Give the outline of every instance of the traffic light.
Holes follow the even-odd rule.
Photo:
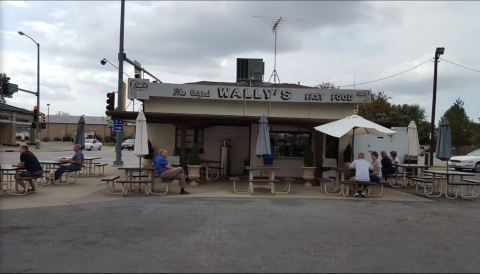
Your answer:
[[[109,92],[111,93],[107,93],[107,97],[106,104],[107,102],[106,110],[109,111],[114,111],[114,105],[115,97],[115,93],[113,92]]]
[[[41,124],[41,129],[46,129],[46,124],[47,123],[43,122]]]
[[[135,66],[134,69],[134,78],[140,79],[141,77],[141,69],[139,67]]]
[[[38,106],[34,106],[33,115],[33,121],[36,122],[38,121],[39,115],[38,117],[39,113],[38,110]]]
[[[45,114],[44,113],[40,113],[40,122],[43,124],[47,123],[46,122],[45,118]]]

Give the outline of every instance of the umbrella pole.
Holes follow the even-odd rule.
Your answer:
[[[354,154],[355,143],[354,145],[355,137],[355,128],[356,130],[355,126],[353,129],[352,140],[352,147],[351,158],[353,163],[355,152]]]

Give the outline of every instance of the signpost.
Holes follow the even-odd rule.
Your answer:
[[[8,84],[8,91],[13,94],[14,93],[18,92],[18,86],[17,84],[9,83]]]
[[[123,132],[123,121],[119,120],[114,120],[113,127],[114,131],[119,132]]]

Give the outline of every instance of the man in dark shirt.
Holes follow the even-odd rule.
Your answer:
[[[22,178],[29,177],[41,177],[43,173],[42,168],[37,158],[33,153],[29,151],[27,145],[22,145],[19,147],[20,157],[20,162],[14,166],[27,170],[19,173],[15,176],[16,182],[28,191],[35,191],[34,185],[30,179],[28,181],[31,187],[28,190]]]
[[[70,159],[65,159],[60,161],[61,163],[66,164],[68,163],[70,165],[63,165],[58,169],[55,171],[54,178],[54,183],[58,181],[63,174],[63,173],[67,172],[80,171],[83,165],[84,160],[84,156],[82,152],[82,146],[79,144],[75,144],[73,150],[74,148],[74,156]]]
[[[382,161],[381,159],[382,168],[382,172],[383,176],[387,176],[393,174],[394,170],[392,162],[392,160],[385,151],[381,151]]]

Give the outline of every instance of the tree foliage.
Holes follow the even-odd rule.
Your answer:
[[[10,92],[8,88],[8,86],[10,78],[4,73],[0,73],[0,101],[1,103],[5,103],[5,98],[12,98],[13,93]]]
[[[430,123],[426,119],[426,112],[419,104],[392,104],[388,101],[392,98],[382,91],[381,91],[376,93],[372,93],[372,100],[370,104],[364,104],[359,107],[359,115],[367,119],[388,127],[406,127],[413,120],[417,125],[420,143],[425,144],[429,142],[429,137]]]
[[[464,107],[464,102],[458,97],[451,107],[446,111],[444,115],[447,119],[449,123],[451,130],[452,141],[452,145],[469,145],[476,144],[480,143],[474,138],[478,138],[478,132],[475,133],[475,129],[478,131],[478,126],[472,121],[470,121]]]

